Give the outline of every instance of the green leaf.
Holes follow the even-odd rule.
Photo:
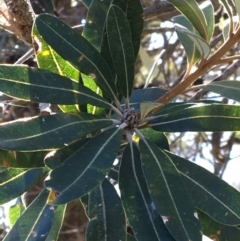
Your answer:
[[[0,180],[0,203],[1,205],[21,195],[25,192],[48,173],[48,169],[46,168],[37,168],[28,170],[15,168],[11,168],[1,167],[0,170],[1,177]]]
[[[117,82],[120,87],[122,93],[125,98],[129,98],[133,87],[134,75],[134,64],[135,60],[134,53],[131,36],[131,30],[127,19],[123,11],[116,5],[112,5],[108,12],[107,21],[107,30],[108,42],[113,62],[115,70],[117,77]]]
[[[15,205],[10,207],[9,210],[9,219],[11,227],[14,225],[25,209],[25,208],[22,202],[20,202],[16,204]]]
[[[89,215],[90,221],[88,224],[86,231],[86,239],[89,241],[96,241],[96,237],[100,240],[108,241],[117,240],[126,241],[126,223],[125,216],[121,201],[115,189],[111,183],[106,179],[105,179],[100,186],[99,186],[90,193],[89,202]]]
[[[54,215],[55,207],[50,205],[47,205],[46,202],[49,194],[48,190],[44,189],[29,206],[24,212],[7,235],[5,236],[4,241],[22,241],[31,240],[44,241],[51,227],[52,220]]]
[[[100,96],[95,93],[89,89],[78,83],[70,79],[48,71],[41,69],[33,69],[28,67],[18,66],[14,66],[0,65],[0,77],[1,91],[8,95],[15,97],[19,99],[35,101],[36,102],[40,102],[58,104],[88,104],[88,103],[106,108],[110,108],[110,104]]]
[[[156,144],[159,148],[167,150],[170,150],[168,140],[164,133],[157,131],[154,130],[150,128],[143,128],[145,129],[141,129],[141,133],[148,139],[149,139]]]
[[[38,0],[38,4],[42,5],[40,6],[46,11],[44,12],[50,13],[52,14],[54,10],[53,1],[51,0]]]
[[[181,27],[180,29],[176,26],[175,27],[178,36],[185,50],[187,57],[189,65],[191,66],[193,65],[200,59],[201,55],[194,41],[190,38],[189,34],[181,31]],[[184,27],[191,31],[193,33],[197,31],[195,29],[189,20],[182,15],[181,15],[173,18],[174,23]]]
[[[100,53],[102,41],[107,13],[110,6],[113,0],[106,0],[102,1],[96,0],[92,0],[92,2],[90,6],[89,7],[87,16],[86,21],[82,35],[85,39],[87,39]]]
[[[86,7],[89,8],[93,0],[81,0]]]
[[[58,235],[59,237],[60,230],[62,226],[65,213],[67,205],[59,205],[56,210],[54,216],[52,223],[51,228],[45,241],[53,241],[58,240]]]
[[[212,82],[202,87],[201,88],[205,90],[214,92],[231,99],[238,101],[240,101],[240,82],[238,81],[218,81],[216,82]]]
[[[138,149],[133,142],[132,144],[128,144],[124,151],[123,155],[120,169],[119,182],[121,197],[123,204],[128,220],[136,238],[139,241],[154,240],[164,240],[173,241],[174,239],[170,234],[165,226],[161,217],[157,211],[148,191],[147,185],[142,171],[141,164],[140,154]]]
[[[144,22],[142,17],[143,11],[142,4],[140,0],[114,0],[113,4],[114,4],[120,7],[126,15],[127,19],[128,19],[131,31],[132,41],[132,43],[134,51],[135,59],[137,58],[138,53],[140,45],[142,31]]]
[[[207,41],[209,40],[208,31],[205,17],[202,11],[199,6],[195,0],[181,0],[183,1],[175,0],[166,0],[169,2],[181,12],[186,16],[186,17],[192,24],[200,34],[203,39]]]
[[[140,102],[140,107],[141,119],[144,120],[147,115],[148,114],[157,107],[163,106],[163,104],[162,103],[150,102],[142,102],[141,104]]]
[[[136,239],[134,238],[135,237],[129,234],[127,234],[127,241],[136,241]]]
[[[235,189],[231,186],[218,177],[211,173],[205,169],[189,161],[182,158],[171,153],[167,152],[167,154],[174,163],[179,171],[188,190],[192,197],[195,206],[202,211],[218,222],[228,225],[240,225],[240,208],[238,204],[240,197],[240,193]]]
[[[153,127],[153,129],[164,132],[175,132],[198,131],[236,131],[240,130],[240,106],[219,104],[211,104],[207,105],[203,104],[199,104],[191,107],[168,114],[163,115],[155,119],[150,122],[149,126]]]
[[[202,230],[203,234],[207,236],[213,240],[220,241],[239,241],[240,235],[240,229],[234,226],[226,226],[219,223],[218,223],[202,212],[198,210],[198,215],[202,228]]]
[[[54,169],[59,166],[68,158],[75,152],[84,145],[91,139],[89,138],[85,138],[83,139],[82,139],[62,148],[55,150],[49,153],[44,159],[45,165],[52,169]]]
[[[6,167],[21,168],[31,168],[42,167],[44,166],[44,162],[43,162],[45,155],[46,157],[47,152],[20,152],[1,150],[0,148],[0,166]]]
[[[99,185],[103,180],[107,174],[110,169],[113,162],[116,157],[120,144],[122,132],[121,128],[112,128],[100,134],[87,143],[67,159],[63,164],[52,171],[50,175],[50,179],[45,182],[46,187],[53,189],[59,193],[56,199],[51,202],[55,205],[63,204],[75,199],[81,197],[85,195]],[[64,179],[62,178],[64,175]]]
[[[74,67],[80,70],[83,74],[89,75],[93,77],[97,84],[102,90],[106,96],[108,96],[111,100],[115,100],[116,89],[113,77],[109,68],[105,61],[98,51],[84,38],[59,19],[49,15],[41,14],[35,20],[35,26],[43,39],[63,58],[67,61],[71,63]]]
[[[215,25],[214,10],[213,6],[211,2],[212,1],[205,1],[202,5],[202,10],[204,14],[206,20],[208,33],[208,40],[210,40],[213,34]]]
[[[239,17],[240,17],[240,2],[237,0],[233,0],[234,3],[236,8],[236,11]]]
[[[47,150],[61,146],[62,146],[80,138],[92,132],[112,124],[112,121],[104,118],[100,116],[92,115],[86,113],[70,114],[62,113],[48,116],[42,116],[30,118],[26,118],[6,123],[0,124],[0,148],[12,150],[22,151],[26,151]]]
[[[191,199],[178,171],[167,154],[160,149],[153,143],[149,141],[140,139],[140,148],[143,171],[145,175],[149,191],[158,212],[167,219],[166,226],[170,232],[177,241],[188,240],[202,240],[202,237],[200,233],[200,225],[198,221],[194,216],[194,207],[191,201]]]

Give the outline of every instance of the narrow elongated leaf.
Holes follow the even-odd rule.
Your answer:
[[[210,40],[213,34],[215,25],[214,13],[214,9],[212,4],[211,1],[205,1],[201,6],[206,20],[208,33],[208,40]]]
[[[240,106],[229,105],[219,104],[211,104],[209,105],[199,104],[176,112],[164,115],[151,121],[149,126],[151,126],[156,130],[166,132],[174,132],[197,131],[236,131],[240,130]]]
[[[157,211],[148,191],[147,185],[142,171],[141,164],[140,154],[138,148],[132,143],[128,144],[124,151],[120,169],[119,182],[121,197],[123,204],[128,220],[137,240],[139,241],[154,240],[164,240],[173,241],[174,239],[170,234],[164,224],[162,219]]]
[[[58,104],[91,104],[107,108],[109,108],[109,103],[100,96],[95,93],[81,84],[74,81],[70,79],[42,69],[33,69],[28,67],[18,66],[14,66],[0,65],[0,77],[1,91],[8,95],[15,97],[19,99],[27,100],[31,100],[36,102],[40,102]]]
[[[80,148],[87,143],[90,139],[91,138],[86,138],[82,139],[62,148],[55,150],[49,153],[44,159],[45,165],[52,169],[54,169],[59,166],[68,158],[73,154]]]
[[[180,241],[197,240],[202,240],[200,232],[200,225],[198,221],[194,216],[194,208],[187,190],[175,166],[167,155],[153,143],[146,140],[140,140],[140,147],[143,170],[147,181],[149,192],[157,209],[161,215],[167,218],[166,226],[175,239]]]
[[[174,163],[178,169],[192,197],[195,206],[202,211],[218,222],[228,225],[240,225],[240,208],[238,204],[240,197],[240,192],[239,192],[231,186],[218,177],[211,173],[205,169],[189,161],[175,155],[171,153],[167,152],[167,154],[171,159]]]
[[[19,200],[21,200],[19,197],[18,201],[18,203],[14,205],[9,208],[9,216],[10,226],[12,227],[16,222],[21,215],[24,211],[25,209],[24,204],[20,201]]]
[[[142,4],[140,0],[114,0],[113,3],[114,4],[120,7],[126,15],[127,19],[128,19],[131,31],[132,41],[135,56],[135,60],[138,54],[141,38],[142,31],[143,29],[143,24],[144,22],[142,17],[143,11]]]
[[[49,194],[48,190],[44,189],[39,195],[29,206],[24,212],[4,239],[4,241],[20,241],[33,240],[44,241],[51,227],[52,220],[54,215],[55,207],[50,205],[47,205],[46,202]]]
[[[237,0],[233,0],[234,3],[236,8],[236,11],[239,17],[240,17],[240,2]]]
[[[42,14],[37,17],[35,21],[35,26],[42,37],[59,55],[69,62],[83,73],[95,77],[94,79],[99,87],[101,88],[105,95],[109,97],[111,100],[115,100],[116,89],[113,77],[109,68],[105,61],[95,48],[84,38],[60,20],[50,15]]]
[[[127,241],[136,241],[136,239],[134,238],[135,237],[129,234],[127,234]]]
[[[115,70],[117,77],[117,81],[122,93],[124,97],[129,98],[132,90],[134,78],[134,64],[135,60],[134,53],[131,36],[131,30],[127,18],[122,10],[116,5],[112,5],[108,12],[107,21],[107,30],[108,42]]]
[[[107,0],[101,1],[97,0],[93,0],[89,8],[87,16],[86,21],[82,35],[85,39],[87,39],[100,53],[102,41],[107,13],[110,6],[113,0]]]
[[[0,148],[0,166],[6,167],[19,168],[30,168],[43,167],[44,165],[44,157],[46,156],[47,152],[20,152],[1,150]]]
[[[193,25],[195,27],[202,37],[204,39],[207,41],[209,40],[208,32],[205,17],[202,11],[199,6],[195,0],[181,0],[183,1],[175,0],[166,0],[176,7],[179,11],[183,13],[186,17]]]
[[[112,124],[112,121],[99,116],[96,116],[85,113],[71,114],[63,113],[65,114],[59,114],[47,116],[42,116],[30,118],[26,118],[2,124],[0,124],[0,148],[12,150],[23,151],[28,151],[43,150],[55,148],[63,145],[73,141],[79,139],[87,134]]]
[[[67,205],[59,205],[57,208],[57,209],[54,214],[54,217],[52,223],[51,228],[45,241],[51,241],[58,240],[59,232],[60,234],[60,229],[61,229]]]
[[[240,229],[234,226],[226,226],[219,223],[218,223],[212,219],[210,217],[199,210],[198,211],[198,216],[200,220],[203,234],[212,239],[212,240],[223,241],[239,241],[240,235]]]
[[[240,81],[220,81],[216,82],[213,82],[206,85],[202,87],[202,89],[214,92],[231,99],[238,101],[240,101]]]
[[[48,169],[46,168],[39,168],[27,170],[23,169],[11,168],[7,168],[1,167],[0,172],[1,176],[0,181],[0,204],[3,204],[21,195],[25,192],[38,181],[42,178],[48,173]]]
[[[53,204],[62,204],[83,196],[92,190],[100,184],[110,169],[113,162],[117,154],[120,143],[122,132],[122,130],[117,128],[112,128],[112,129],[105,131],[90,141],[81,148],[67,159],[62,165],[53,170],[50,176],[50,180],[47,180],[45,183],[48,188],[52,188],[59,193],[55,200],[52,201]],[[66,177],[63,179],[62,177]]]
[[[126,241],[126,223],[125,216],[121,201],[115,189],[112,184],[111,185],[107,179],[105,179],[100,186],[99,186],[90,193],[89,202],[89,209],[88,213],[91,220],[88,224],[86,232],[86,239],[89,241],[95,241],[97,236],[98,241],[108,241],[117,240]]]

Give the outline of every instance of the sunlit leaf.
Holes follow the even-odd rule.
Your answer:
[[[128,144],[124,151],[120,169],[119,182],[121,197],[123,204],[128,220],[136,238],[138,241],[155,240],[166,240],[173,241],[174,239],[170,234],[165,226],[161,217],[157,211],[148,191],[147,185],[142,171],[141,164],[140,154],[138,148],[132,143]]]
[[[166,226],[175,239],[180,241],[185,240],[202,240],[202,237],[200,233],[200,225],[198,221],[194,216],[195,209],[187,190],[175,166],[167,154],[160,149],[153,143],[147,140],[140,139],[140,148],[143,171],[145,175],[149,191],[158,212],[167,219]]]
[[[122,93],[124,97],[128,98],[131,94],[134,78],[134,64],[135,60],[134,53],[131,36],[131,32],[129,24],[127,19],[124,13],[120,8],[115,5],[112,5],[108,12],[107,21],[107,30],[108,42],[115,70],[117,77],[117,82],[120,87]]]
[[[35,22],[35,26],[43,39],[63,58],[67,61],[71,63],[74,67],[80,70],[83,74],[89,75],[93,77],[97,84],[102,90],[106,96],[108,96],[111,100],[115,100],[116,89],[113,77],[110,71],[108,66],[105,61],[95,48],[84,38],[59,19],[50,15],[42,14],[36,18]]]
[[[239,17],[240,17],[240,2],[237,0],[233,0],[234,3],[236,8],[236,11]]]
[[[231,186],[218,177],[211,173],[205,169],[189,161],[182,158],[171,153],[167,152],[167,154],[171,159],[174,163],[179,171],[192,197],[195,206],[202,211],[218,222],[228,225],[240,225],[240,208],[237,204],[240,199],[240,192],[235,189]]]
[[[29,206],[24,212],[4,239],[4,241],[20,241],[33,240],[44,241],[51,227],[52,219],[53,221],[54,212],[56,207],[46,204],[47,199],[49,194],[48,190],[44,189]]]
[[[100,116],[92,115],[85,113],[71,114],[63,113],[65,114],[58,114],[47,116],[42,116],[30,118],[26,118],[6,123],[0,124],[0,148],[12,150],[24,151],[47,150],[58,147],[78,139],[92,132],[104,127],[111,125],[112,121],[104,118]]]
[[[235,105],[213,104],[200,104],[187,108],[167,114],[164,114],[155,119],[150,122],[149,126],[156,130],[166,132],[174,132],[197,131],[236,131],[240,130],[240,106]]]
[[[112,128],[112,129],[105,131],[94,138],[83,146],[66,160],[63,164],[52,171],[50,175],[50,179],[45,182],[46,187],[51,188],[58,192],[57,198],[51,202],[56,205],[66,203],[77,198],[79,198],[85,195],[99,185],[104,179],[111,167],[114,160],[116,156],[120,145],[122,130],[118,128]],[[64,175],[64,179],[62,178]]]
[[[157,107],[162,106],[164,105],[160,103],[150,102],[142,102],[140,105],[140,109],[141,117],[142,121],[147,115],[147,114]]]
[[[201,6],[206,20],[208,33],[208,40],[210,40],[213,34],[215,25],[214,13],[214,9],[212,4],[211,1],[205,1]]]
[[[111,183],[106,179],[105,179],[100,186],[95,189],[90,193],[89,202],[89,210],[88,212],[90,220],[87,227],[86,232],[86,237],[88,241],[95,241],[97,236],[99,240],[109,241],[116,240],[126,241],[126,223],[125,216],[121,201],[115,189]]]
[[[18,203],[14,205],[9,208],[9,219],[11,227],[15,224],[17,220],[21,215],[25,209],[25,208],[23,204],[23,203],[18,200]]]
[[[25,192],[48,173],[48,169],[46,168],[39,168],[27,170],[23,169],[13,168],[9,168],[1,167],[0,170],[0,204],[3,204],[21,195]]]

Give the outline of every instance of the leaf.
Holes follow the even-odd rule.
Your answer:
[[[51,227],[52,220],[54,215],[55,207],[50,205],[47,205],[46,202],[49,192],[48,190],[44,189],[29,206],[24,212],[7,235],[5,236],[4,241],[20,241],[33,240],[44,241]]]
[[[141,38],[143,27],[144,22],[142,17],[143,11],[142,4],[140,0],[114,0],[113,3],[114,4],[121,8],[126,15],[127,18],[129,22],[130,30],[131,28],[132,43],[134,51],[135,59],[136,59],[138,54]]]
[[[1,150],[0,148],[0,166],[4,167],[21,168],[30,168],[43,167],[44,165],[44,161],[43,163],[44,158],[47,153],[48,152],[20,152]]]
[[[63,164],[52,171],[50,175],[50,179],[45,182],[46,187],[54,189],[55,191],[59,193],[56,199],[51,202],[55,205],[63,204],[75,199],[82,197],[99,185],[103,180],[107,174],[110,169],[113,162],[116,157],[120,144],[122,130],[118,128],[112,128],[100,134],[94,138],[82,147],[67,159]],[[62,178],[64,175],[64,179]]]
[[[210,40],[213,34],[215,25],[214,10],[213,6],[211,2],[212,1],[205,1],[201,6],[203,12],[206,20],[208,33],[208,40]]]
[[[88,224],[86,231],[86,239],[89,241],[95,241],[97,236],[99,241],[101,240],[108,241],[117,240],[126,241],[126,223],[125,216],[121,201],[115,189],[111,183],[106,179],[99,186],[90,193],[89,202],[89,215],[90,221]]]
[[[36,102],[40,102],[56,104],[88,104],[88,103],[102,107],[109,108],[109,103],[100,96],[84,86],[65,77],[42,69],[33,69],[28,67],[18,66],[14,66],[0,65],[0,78],[1,90],[6,94],[19,99],[35,101]]]
[[[136,239],[134,238],[135,237],[129,234],[127,234],[127,241],[136,241]]]
[[[201,55],[194,41],[190,38],[189,34],[181,31],[181,27],[180,30],[175,24],[175,29],[180,40],[183,46],[187,56],[188,62],[191,67],[193,65],[200,59]],[[179,25],[180,26],[184,27],[191,31],[192,33],[196,32],[196,30],[193,26],[189,20],[182,15],[181,15],[173,18],[174,23]]]
[[[142,102],[140,105],[140,107],[141,119],[144,120],[147,115],[148,114],[157,107],[162,106],[164,105],[161,103],[146,102]]]
[[[35,18],[35,26],[43,39],[63,58],[67,61],[71,63],[74,67],[80,70],[83,74],[89,75],[93,77],[97,84],[102,90],[106,96],[110,98],[111,100],[115,100],[116,89],[113,77],[109,68],[105,61],[95,48],[85,39],[74,30],[72,29],[60,20],[52,16],[44,14],[42,14]]]
[[[202,11],[199,6],[195,0],[181,0],[183,1],[175,0],[166,0],[170,3],[186,16],[186,17],[192,24],[200,34],[203,39],[207,41],[209,40],[208,31],[205,17]]]
[[[40,4],[43,9],[44,10],[46,11],[44,12],[50,13],[52,14],[54,10],[53,1],[51,0],[38,0],[38,4]]]
[[[0,203],[1,205],[21,195],[25,192],[48,173],[48,169],[46,168],[38,168],[27,170],[24,169],[10,168],[1,167],[0,170],[1,177],[0,182]]]
[[[54,216],[52,223],[51,228],[45,241],[53,241],[58,240],[59,235],[61,227],[62,227],[64,217],[66,210],[66,206],[68,205],[59,205],[56,210]]]
[[[112,121],[104,118],[100,116],[92,115],[86,113],[70,114],[63,113],[47,116],[43,116],[27,118],[17,120],[6,123],[0,124],[0,148],[19,151],[26,151],[47,150],[61,146],[62,146],[80,138],[92,132],[112,124]]]
[[[186,186],[191,196],[195,206],[202,211],[218,222],[228,225],[240,225],[240,208],[238,204],[237,204],[240,199],[240,193],[235,189],[231,186],[218,177],[211,173],[205,169],[189,161],[182,158],[171,153],[167,152],[167,154],[174,163],[179,171]]]
[[[44,159],[45,165],[52,169],[54,169],[59,166],[63,164],[65,160],[71,156],[75,152],[84,145],[91,139],[89,138],[85,138],[83,139],[82,139],[62,148],[55,150],[49,153]]]
[[[108,42],[113,62],[115,70],[117,77],[117,82],[120,87],[122,93],[125,98],[129,98],[133,87],[134,75],[134,64],[135,60],[134,53],[131,36],[131,30],[127,19],[123,11],[116,5],[112,5],[108,12],[107,21],[107,30]]]
[[[200,225],[198,221],[194,216],[194,208],[187,190],[175,166],[167,154],[160,149],[153,143],[149,141],[140,139],[140,148],[143,171],[145,176],[150,194],[157,209],[161,216],[167,218],[167,222],[165,224],[169,231],[177,241],[190,240],[202,240],[202,237],[200,233]]]
[[[89,8],[93,0],[81,0],[86,7]]]
[[[240,82],[238,81],[219,81],[215,82],[212,82],[202,87],[201,88],[208,91],[214,92],[233,100],[240,101]]]
[[[240,17],[240,2],[236,0],[233,0],[234,3],[236,8],[236,11],[239,17]]]
[[[113,0],[106,0],[102,1],[96,0],[92,0],[92,2],[90,6],[89,7],[85,25],[83,31],[82,36],[86,39],[100,52],[101,48],[102,41],[107,13],[110,6]]]
[[[162,116],[157,118],[150,122],[149,126],[158,131],[167,132],[174,132],[197,131],[236,131],[240,130],[240,106],[219,104],[211,104],[207,105],[203,104],[199,104],[191,107],[168,114]]]
[[[143,128],[145,129],[141,129],[141,133],[148,139],[149,139],[156,144],[159,148],[163,149],[170,150],[168,140],[164,133],[157,131],[154,130],[150,128]]]
[[[226,226],[219,223],[218,223],[202,212],[198,210],[198,216],[201,223],[202,229],[203,234],[207,236],[213,240],[222,241],[239,241],[240,235],[240,229],[234,226]]]
[[[14,205],[9,208],[9,216],[10,226],[12,227],[16,222],[21,215],[25,209],[25,208],[22,202],[20,201],[18,201],[18,203]]]
[[[157,211],[148,191],[147,185],[142,170],[141,165],[141,161],[139,151],[133,142],[126,146],[123,155],[120,169],[119,180],[119,184],[122,202],[129,222],[135,236],[138,241],[154,240],[165,240],[172,241],[174,240],[168,231],[164,224],[162,219]]]

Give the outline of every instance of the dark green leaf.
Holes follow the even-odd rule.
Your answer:
[[[1,150],[0,148],[0,166],[6,167],[23,168],[30,168],[43,167],[44,165],[44,157],[46,156],[47,152],[20,152]]]
[[[122,130],[119,128],[112,128],[112,129],[105,131],[97,136],[86,144],[76,152],[67,159],[63,164],[52,171],[50,176],[50,180],[47,180],[45,183],[48,188],[52,188],[59,193],[56,199],[51,203],[58,204],[62,204],[83,196],[85,195],[99,185],[103,180],[107,174],[110,169],[113,162],[116,157],[120,144],[122,134]],[[62,178],[64,175],[64,179]]]
[[[45,188],[34,201],[30,205],[24,212],[4,239],[4,241],[24,241],[28,240],[44,241],[51,227],[52,220],[54,215],[55,207],[50,205],[46,204],[49,193]]]
[[[207,2],[203,3],[203,7],[202,10],[204,14],[206,20],[208,33],[208,40],[210,40],[213,34],[215,26],[214,9],[212,4],[211,1],[205,1]]]
[[[202,11],[195,0],[180,0],[182,1],[176,0],[166,0],[176,7],[179,11],[183,13],[186,17],[193,25],[200,34],[204,40],[205,39],[207,41],[209,40],[208,31],[205,17]]]
[[[112,124],[112,121],[99,116],[84,113],[72,114],[63,113],[47,116],[42,116],[30,118],[26,118],[2,124],[0,124],[0,148],[12,150],[25,151],[31,151],[49,149],[55,148],[63,145],[73,141],[79,139],[87,134]]]
[[[202,230],[203,234],[210,238],[212,239],[210,240],[223,241],[239,241],[240,239],[240,229],[236,227],[232,226],[226,226],[219,223],[218,223],[202,212],[198,210],[198,217],[199,217],[202,228]]]
[[[89,215],[90,221],[88,224],[86,232],[86,237],[88,241],[96,241],[96,236],[99,241],[110,241],[117,240],[126,241],[126,223],[125,216],[121,201],[115,189],[112,184],[111,185],[107,179],[105,179],[100,186],[95,189],[90,193],[89,204]]]
[[[39,168],[27,170],[23,169],[13,168],[9,168],[1,167],[0,172],[0,204],[3,204],[21,195],[25,192],[38,181],[42,178],[48,173],[48,169],[46,168]]]
[[[141,161],[139,151],[135,144],[131,143],[132,144],[128,144],[124,151],[120,169],[119,182],[121,197],[123,204],[128,220],[137,240],[139,241],[156,240],[164,240],[173,241],[174,239],[170,234],[165,226],[161,217],[157,211],[148,191],[147,185],[145,181],[142,170],[141,165]]]
[[[54,216],[52,223],[51,228],[45,241],[53,241],[58,240],[59,233],[62,226],[63,221],[66,209],[66,205],[59,205],[56,210]]]
[[[86,21],[82,35],[85,39],[87,39],[100,53],[105,24],[106,19],[108,10],[113,0],[106,0],[102,1],[96,0],[92,0],[92,2],[89,8],[87,16]]]
[[[81,0],[86,7],[89,8],[93,0]]]
[[[219,81],[215,82],[212,82],[202,87],[202,89],[209,91],[211,91],[216,93],[221,94],[221,95],[234,100],[240,101],[240,81]]]
[[[211,173],[205,169],[189,161],[177,156],[167,152],[167,154],[174,163],[178,169],[182,177],[184,182],[190,193],[195,206],[205,213],[210,216],[218,222],[228,225],[240,225],[240,207],[238,203],[240,199],[240,193],[235,189],[231,186],[218,177]]]
[[[52,169],[54,169],[59,166],[68,158],[73,154],[80,148],[87,143],[90,139],[91,138],[84,138],[69,145],[51,152],[45,157],[44,161],[46,166],[47,166]]]
[[[129,234],[127,234],[127,241],[136,241],[136,239],[134,238],[135,237]]]
[[[63,76],[41,69],[33,69],[28,67],[18,66],[14,66],[0,65],[0,77],[1,91],[8,95],[15,97],[19,99],[35,101],[36,102],[40,102],[58,104],[91,104],[105,108],[109,108],[109,103],[100,96],[95,93],[81,84]]]
[[[203,104],[198,104],[191,107],[180,110],[173,113],[162,115],[150,122],[150,126],[154,129],[159,131],[168,132],[174,132],[197,131],[236,131],[240,130],[240,106],[219,104],[211,104],[207,105]]]
[[[197,240],[203,240],[200,231],[200,225],[198,221],[194,216],[194,206],[191,201],[191,199],[178,171],[167,154],[160,149],[153,143],[149,141],[140,139],[140,147],[143,170],[148,186],[149,191],[157,210],[163,216],[167,218],[166,226],[175,239],[180,241]]]
[[[115,70],[117,77],[117,81],[122,93],[124,97],[129,98],[132,90],[134,78],[134,64],[135,60],[134,53],[131,36],[131,30],[127,19],[124,13],[120,8],[115,5],[112,5],[108,12],[107,21],[107,30],[108,42],[113,62]]]
[[[60,20],[50,15],[42,14],[37,17],[35,21],[35,26],[42,37],[57,53],[67,61],[68,61],[76,68],[80,70],[83,74],[89,75],[93,77],[97,84],[102,90],[106,96],[107,96],[112,100],[116,99],[115,95],[116,93],[116,89],[113,77],[109,68],[105,61],[95,48],[84,38]]]
[[[45,12],[50,13],[52,14],[54,9],[53,2],[53,0],[38,0],[37,2],[39,3]]]

